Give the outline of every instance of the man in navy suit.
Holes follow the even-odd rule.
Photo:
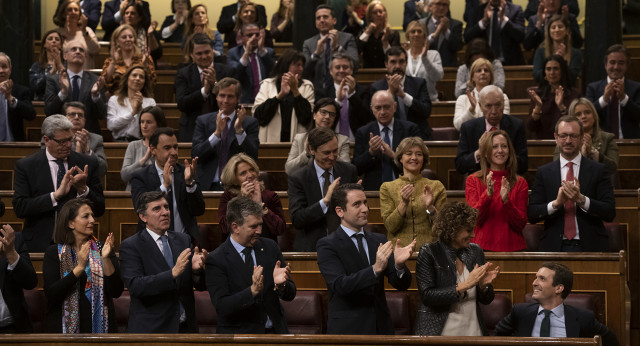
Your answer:
[[[280,300],[291,301],[296,297],[296,287],[290,276],[290,265],[286,263],[276,242],[261,236],[263,219],[263,206],[247,197],[235,197],[227,205],[226,219],[231,231],[231,236],[206,259],[206,278],[208,291],[218,316],[217,334],[261,334],[266,333],[285,334],[289,333]]]
[[[405,74],[407,63],[407,55],[405,50],[400,47],[391,47],[385,53],[385,67],[387,71],[386,77],[371,84],[371,95],[380,90],[388,90],[396,100],[397,105],[394,119],[407,120],[414,123],[420,128],[421,132],[420,137],[426,140],[430,140],[432,130],[428,123],[428,119],[431,113],[431,103],[425,79],[408,76]]]
[[[443,67],[459,67],[457,56],[458,51],[463,47],[462,32],[462,22],[448,17],[450,4],[450,0],[432,0],[429,5],[430,7],[430,15],[419,21],[425,26],[427,38],[429,42],[429,49],[436,50],[440,53]]]
[[[629,79],[625,77],[630,61],[630,54],[624,45],[616,44],[608,48],[605,54],[605,68],[608,78],[587,84],[586,97],[593,103],[598,113],[601,129],[613,133],[616,138],[640,138],[640,83]],[[612,117],[611,114],[618,114]]]
[[[1,136],[0,134],[0,141],[25,141],[25,136],[23,122],[25,120],[31,120],[35,119],[35,111],[31,103],[32,95],[30,89],[22,85],[14,84],[11,78],[12,66],[10,57],[4,53],[0,51],[0,106],[6,110],[6,118],[3,129],[0,125]]]
[[[583,43],[583,38],[581,34],[579,26],[577,22],[576,15],[570,13],[567,5],[561,6],[561,0],[541,0],[539,7],[537,9],[537,14],[527,18],[528,23],[526,29],[523,45],[526,50],[536,49],[544,41],[545,35],[545,29],[548,19],[555,14],[560,14],[568,18],[570,25],[572,46],[579,49]]]
[[[524,18],[521,6],[512,3],[505,0],[489,0],[486,4],[480,5],[472,12],[464,34],[465,41],[469,43],[472,39],[480,37],[486,38],[493,50],[495,57],[501,61],[504,65],[522,65],[525,63],[522,51],[521,45],[524,40],[525,34]]]
[[[408,24],[413,21],[422,19],[427,13],[424,8],[425,5],[424,0],[420,1],[413,0],[409,0],[404,2],[403,21],[403,30],[406,31]]]
[[[227,53],[227,61],[230,66],[236,70],[239,80],[243,86],[241,103],[253,103],[255,98],[260,88],[260,82],[264,79],[268,77],[275,64],[275,53],[273,49],[264,46],[264,36],[256,23],[246,23],[241,28],[242,39],[243,45],[232,47]]]
[[[193,139],[191,157],[198,157],[202,167],[198,172],[198,180],[205,191],[223,191],[220,181],[220,175],[229,158],[238,153],[243,152],[257,160],[259,144],[258,131],[258,122],[253,116],[247,116],[244,107],[238,108],[238,101],[241,96],[241,86],[238,80],[231,78],[224,78],[215,85],[214,92],[220,111],[201,115],[197,119]]]
[[[170,205],[162,191],[152,191],[141,194],[136,209],[139,217],[145,224],[146,228],[127,238],[121,243],[119,255],[122,278],[129,291],[131,298],[127,332],[132,333],[198,333],[198,328],[195,312],[194,288],[200,291],[205,289],[205,262],[207,250],[200,252],[198,247],[192,250],[190,236],[171,230],[171,218]]]
[[[205,214],[205,205],[203,195],[196,179],[198,157],[194,158],[190,165],[186,159],[183,166],[178,163],[178,141],[172,128],[164,127],[156,130],[149,140],[149,146],[155,159],[153,164],[137,170],[131,178],[131,192],[134,208],[137,208],[138,200],[143,193],[151,191],[161,191],[165,193],[170,204],[171,216],[171,230],[177,233],[185,233],[189,235],[195,244],[201,244],[202,240],[198,228],[196,217]],[[144,225],[139,223],[139,230],[144,229]]]
[[[596,335],[601,335],[604,346],[617,346],[619,343],[614,333],[596,319],[593,312],[565,305],[564,301],[571,292],[573,281],[573,274],[569,268],[562,264],[554,262],[545,262],[537,272],[533,284],[533,292],[532,297],[538,303],[522,303],[514,305],[512,310],[496,327],[496,335],[528,337],[557,337],[580,338],[592,338]]]
[[[87,17],[87,25],[95,32],[101,16],[102,4],[100,0],[82,0],[80,2],[83,14],[83,15]],[[56,14],[61,4],[66,0],[59,0],[58,5],[56,9]]]
[[[250,2],[247,0],[238,0],[237,3],[229,5],[223,7],[217,24],[217,28],[220,33],[225,35],[225,40],[227,39],[227,35],[233,33],[237,18],[236,17],[237,12],[241,7],[245,3]],[[256,13],[258,24],[261,28],[266,28],[267,24],[267,18],[265,8],[264,6],[259,4],[255,4],[256,8]]]
[[[517,167],[518,174],[524,174],[528,169],[527,145],[524,124],[522,121],[514,117],[503,113],[504,109],[504,97],[501,89],[493,85],[489,85],[480,92],[478,101],[484,117],[477,118],[463,123],[460,130],[460,135],[455,162],[456,170],[461,174],[465,174],[472,173],[480,169],[479,158],[479,141],[485,132],[501,129],[507,132],[514,146],[517,160]]]
[[[6,334],[13,333],[25,333],[32,332],[32,327],[26,302],[24,296],[23,290],[30,290],[36,287],[38,282],[37,276],[30,260],[29,252],[24,243],[21,233],[15,233],[10,225],[3,225],[0,230],[0,333]]]
[[[331,203],[341,222],[336,231],[318,242],[317,251],[318,267],[324,278],[330,295],[328,309],[327,334],[363,334],[368,335],[383,334],[394,335],[394,330],[386,300],[384,285],[386,276],[393,287],[400,290],[405,290],[411,285],[411,273],[405,264],[413,252],[416,240],[404,247],[400,246],[399,240],[394,244],[382,234],[364,231],[363,227],[368,224],[368,214],[369,210],[363,187],[357,184],[343,184],[336,188],[331,197]]]
[[[603,164],[591,160],[581,155],[583,132],[582,124],[575,116],[563,116],[557,122],[554,135],[557,145],[560,150],[560,159],[540,167],[536,171],[536,176],[529,199],[528,216],[530,223],[536,223],[543,219],[545,231],[541,239],[540,250],[549,252],[556,251],[583,251],[604,252],[608,251],[608,233],[602,221],[612,222],[616,214],[614,193],[610,178],[606,172]]]
[[[102,29],[106,32],[102,40],[105,41],[110,41],[112,33],[117,27],[123,23],[125,8],[129,3],[133,3],[140,0],[113,0],[105,2],[104,9],[102,17]],[[143,0],[142,3],[144,12],[142,15],[146,18],[145,22],[151,22],[151,17],[149,9],[149,3]]]
[[[407,137],[420,136],[420,131],[416,125],[410,122],[393,118],[397,106],[392,95],[386,89],[375,92],[371,102],[371,109],[376,119],[358,130],[356,134],[353,163],[358,169],[358,174],[364,174],[362,185],[366,191],[378,191],[382,182],[391,181],[398,177],[398,172],[393,160],[395,150],[400,142]]]
[[[45,118],[41,128],[45,149],[17,161],[15,165],[13,205],[16,217],[24,219],[22,234],[30,252],[44,252],[51,242],[56,217],[57,213],[65,202],[74,198],[87,198],[93,202],[93,211],[95,217],[103,216],[105,209],[105,203],[100,179],[98,175],[99,167],[97,159],[91,156],[79,154],[71,150],[74,137],[72,130],[73,124],[63,115],[57,114]]]

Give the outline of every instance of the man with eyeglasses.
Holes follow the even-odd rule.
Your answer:
[[[457,52],[463,47],[462,32],[462,23],[458,20],[449,17],[450,0],[432,0],[429,4],[430,14],[425,18],[419,20],[426,28],[426,33],[429,44],[429,49],[436,50],[439,52],[442,60],[442,65],[446,67],[458,67]]]
[[[77,153],[71,150],[74,137],[72,129],[74,124],[63,115],[57,114],[45,118],[41,128],[45,149],[17,161],[15,165],[13,206],[16,216],[24,220],[22,231],[25,241],[30,252],[43,252],[51,242],[57,214],[64,203],[74,198],[86,198],[92,201],[94,217],[101,217],[105,210],[105,203],[99,174],[98,161],[95,157]]]
[[[373,95],[371,102],[371,108],[376,120],[365,125],[357,130],[355,143],[353,163],[358,169],[358,174],[363,174],[362,185],[366,191],[378,191],[382,183],[394,180],[398,177],[400,172],[393,161],[395,149],[405,137],[420,136],[420,131],[415,123],[393,118],[397,106],[392,94],[385,90],[380,90]]]
[[[44,97],[46,117],[55,114],[64,114],[63,106],[65,102],[76,101],[82,102],[86,108],[85,117],[86,121],[85,128],[91,133],[101,134],[99,119],[105,119],[107,111],[103,89],[104,83],[104,79],[88,71],[84,71],[83,67],[86,59],[86,45],[83,41],[74,40],[63,43],[63,57],[66,63],[67,68],[60,71],[55,75],[47,77],[47,84]]]
[[[89,132],[85,127],[86,121],[85,110],[85,106],[82,102],[72,101],[64,104],[63,108],[66,116],[73,124],[72,131],[74,135],[74,139],[72,143],[72,150],[78,153],[95,157],[98,160],[99,168],[98,176],[102,179],[105,175],[107,170],[107,162],[104,150],[103,138],[101,135]]]
[[[540,251],[583,252],[581,251],[602,252],[609,251],[608,233],[602,221],[611,222],[615,216],[615,198],[612,184],[603,164],[591,160],[582,156],[580,151],[584,133],[582,124],[575,116],[563,116],[557,122],[554,133],[555,140],[560,151],[560,159],[537,168],[535,181],[531,190],[528,212],[529,222],[536,223],[543,219],[545,231],[540,242]]]

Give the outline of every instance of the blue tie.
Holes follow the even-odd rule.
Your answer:
[[[166,262],[170,268],[174,267],[172,252],[168,243],[168,239],[167,235],[163,235],[161,236],[162,244],[162,248],[163,256]],[[180,315],[181,317],[184,313],[184,309],[182,304],[180,301],[179,305],[180,311]]]
[[[72,101],[78,101],[79,99],[80,88],[79,85],[79,80],[80,76],[78,75],[76,75],[72,77]]]
[[[382,169],[383,167],[382,176],[382,181],[385,182],[394,180],[393,177],[393,164],[389,158],[383,155],[382,160]],[[390,130],[386,125],[383,129],[383,139],[386,144],[388,144],[390,148],[392,148],[389,133]]]

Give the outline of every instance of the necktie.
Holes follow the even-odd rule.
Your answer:
[[[491,30],[491,46],[497,59],[498,58],[502,57],[501,50],[501,34],[500,21],[498,15],[499,11],[500,11],[499,7],[494,7],[493,12]]]
[[[224,118],[224,128],[222,132],[222,136],[219,151],[219,160],[218,164],[220,172],[221,173],[226,164],[228,160],[227,135],[228,137],[229,128],[228,123],[230,119],[227,115]]]
[[[547,309],[543,310],[544,316],[545,315],[541,323],[540,332],[540,337],[549,337],[550,335],[550,315],[551,311]]]
[[[80,76],[78,75],[76,75],[72,77],[72,101],[78,101],[80,92],[79,81]]]
[[[257,57],[255,53],[251,53],[250,56],[253,81],[253,95],[255,99],[255,97],[259,91],[260,85],[259,65],[258,64]]]
[[[329,88],[333,83],[333,78],[330,73],[329,69],[332,51],[331,50],[331,39],[327,38],[325,41],[324,59],[325,65],[324,81],[323,84],[324,88]]]
[[[323,191],[323,196],[325,196],[329,187],[331,183],[330,178],[331,174],[329,170],[326,170],[322,175],[324,179],[322,193]]]
[[[251,251],[254,249],[251,247],[245,247],[242,251],[244,255],[245,259],[245,263],[247,268],[249,269],[250,273],[253,273],[254,267],[254,263],[253,258],[251,254]]]
[[[396,96],[397,108],[397,114],[399,119],[403,120],[407,120],[405,105],[403,100]]]
[[[614,91],[611,97],[608,107],[609,123],[610,127],[610,131],[614,134],[615,138],[620,138],[619,127],[619,102],[616,91]]]
[[[4,135],[9,132],[5,130],[8,125],[7,117],[8,119],[8,102],[5,97],[5,94],[0,94],[0,141],[4,142],[10,140]]]
[[[383,167],[382,176],[382,181],[385,182],[394,180],[393,177],[393,164],[389,158],[383,155],[382,160],[382,169]],[[383,129],[383,138],[384,142],[392,149],[389,132],[390,130],[386,125]]]
[[[575,211],[575,204],[572,200],[567,200],[564,204],[565,213],[564,216],[564,234],[567,239],[571,240],[576,236]],[[566,177],[566,181],[573,181],[574,179],[573,162],[568,162],[568,171]]]
[[[369,265],[369,260],[368,260],[366,252],[364,248],[363,243],[364,234],[362,233],[358,233],[354,235],[356,239],[357,243],[358,249],[360,256],[366,265]]]
[[[63,178],[66,172],[63,159],[58,159],[54,161],[57,163],[58,167],[56,182],[56,190],[61,185]]]
[[[161,238],[162,244],[162,248],[163,256],[167,264],[170,268],[173,268],[174,266],[173,258],[171,249],[168,243],[168,239],[167,235],[162,235]]]
[[[349,101],[347,95],[345,95],[345,98],[340,111],[340,124],[339,133],[343,135],[348,137],[349,135]]]

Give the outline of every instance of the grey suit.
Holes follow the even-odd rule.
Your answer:
[[[323,85],[325,74],[325,64],[323,56],[316,56],[313,54],[316,50],[317,44],[322,35],[318,34],[304,41],[303,46],[303,53],[306,59],[305,71],[303,74],[303,78],[311,80],[314,85]],[[355,66],[359,66],[359,54],[355,39],[351,34],[338,31],[338,52],[342,52],[351,57],[354,61]]]

